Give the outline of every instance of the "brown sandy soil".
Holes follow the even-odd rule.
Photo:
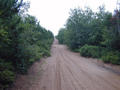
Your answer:
[[[11,89],[14,90],[120,90],[120,75],[113,72],[107,69],[100,66],[89,59],[81,57],[80,56],[78,53],[75,53],[68,50],[66,46],[57,44],[57,40],[55,40],[54,44],[53,44],[51,52],[52,56],[48,58],[44,59],[43,58],[41,62],[36,62],[31,68],[29,71],[28,75],[23,75],[18,78],[15,83],[15,86]]]

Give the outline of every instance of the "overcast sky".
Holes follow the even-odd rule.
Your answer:
[[[69,12],[71,8],[79,7],[84,8],[86,6],[88,6],[95,11],[96,11],[99,6],[104,4],[106,8],[106,10],[108,10],[112,12],[116,8],[116,4],[117,0],[28,0],[26,1],[30,1],[30,8],[28,13],[31,15],[35,16],[40,22],[41,26],[45,27],[46,29],[50,30],[55,34],[53,35],[57,35],[58,32],[61,27],[63,27],[66,22],[66,21],[69,16]]]

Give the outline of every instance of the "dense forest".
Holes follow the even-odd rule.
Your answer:
[[[47,30],[40,25],[39,21],[33,16],[29,15],[25,13],[28,9],[29,7],[29,3],[25,2],[22,1],[24,0],[0,0],[0,90],[4,90],[6,88],[11,84],[12,84],[16,77],[16,74],[23,74],[27,73],[27,70],[30,66],[34,62],[42,57],[46,56],[50,56],[50,48],[53,41],[54,37],[51,31]]]
[[[71,10],[69,18],[68,18],[64,28],[61,28],[59,32],[57,37],[59,41],[59,43],[64,44],[66,44],[71,50],[75,51],[80,52],[80,55],[83,56],[88,57],[97,58],[104,61],[105,63],[120,64],[120,12],[119,10],[115,10],[113,15],[111,12],[106,11],[104,6],[100,6],[97,12],[93,12],[90,8],[85,8],[84,10],[80,8],[76,8]]]

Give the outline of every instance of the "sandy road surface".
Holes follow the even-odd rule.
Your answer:
[[[97,65],[90,60],[79,56],[77,53],[70,52],[64,45],[59,45],[56,40],[55,41],[52,47],[52,56],[43,60],[41,65],[41,62],[37,62],[33,65],[29,71],[28,75],[21,76],[16,80],[14,88],[11,90],[120,90],[120,76],[108,70]]]

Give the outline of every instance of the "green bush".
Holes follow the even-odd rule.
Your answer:
[[[114,52],[108,52],[106,55],[102,56],[102,60],[106,63],[118,64],[119,66],[120,62],[120,58],[118,53]]]
[[[78,47],[77,49],[71,49],[71,51],[75,52],[79,52],[79,51]]]
[[[84,45],[85,46],[81,47],[79,51],[82,56],[87,57],[99,58],[101,54],[100,51],[100,47],[96,46]]]
[[[13,80],[14,82],[15,77],[15,73],[14,72],[13,73],[14,69],[11,63],[6,62],[1,59],[0,60],[0,90],[4,90],[4,88],[7,88],[11,83],[12,85]]]
[[[10,70],[14,70],[14,69],[11,63],[7,62],[4,62],[4,61],[0,59],[0,71],[6,70],[6,69]]]
[[[10,84],[14,81],[15,77],[15,73],[9,70],[3,70],[5,71],[0,71],[0,82],[2,82],[2,84],[7,85],[5,84]]]
[[[45,50],[44,48],[43,52],[43,56],[50,56],[50,51],[49,50]]]

